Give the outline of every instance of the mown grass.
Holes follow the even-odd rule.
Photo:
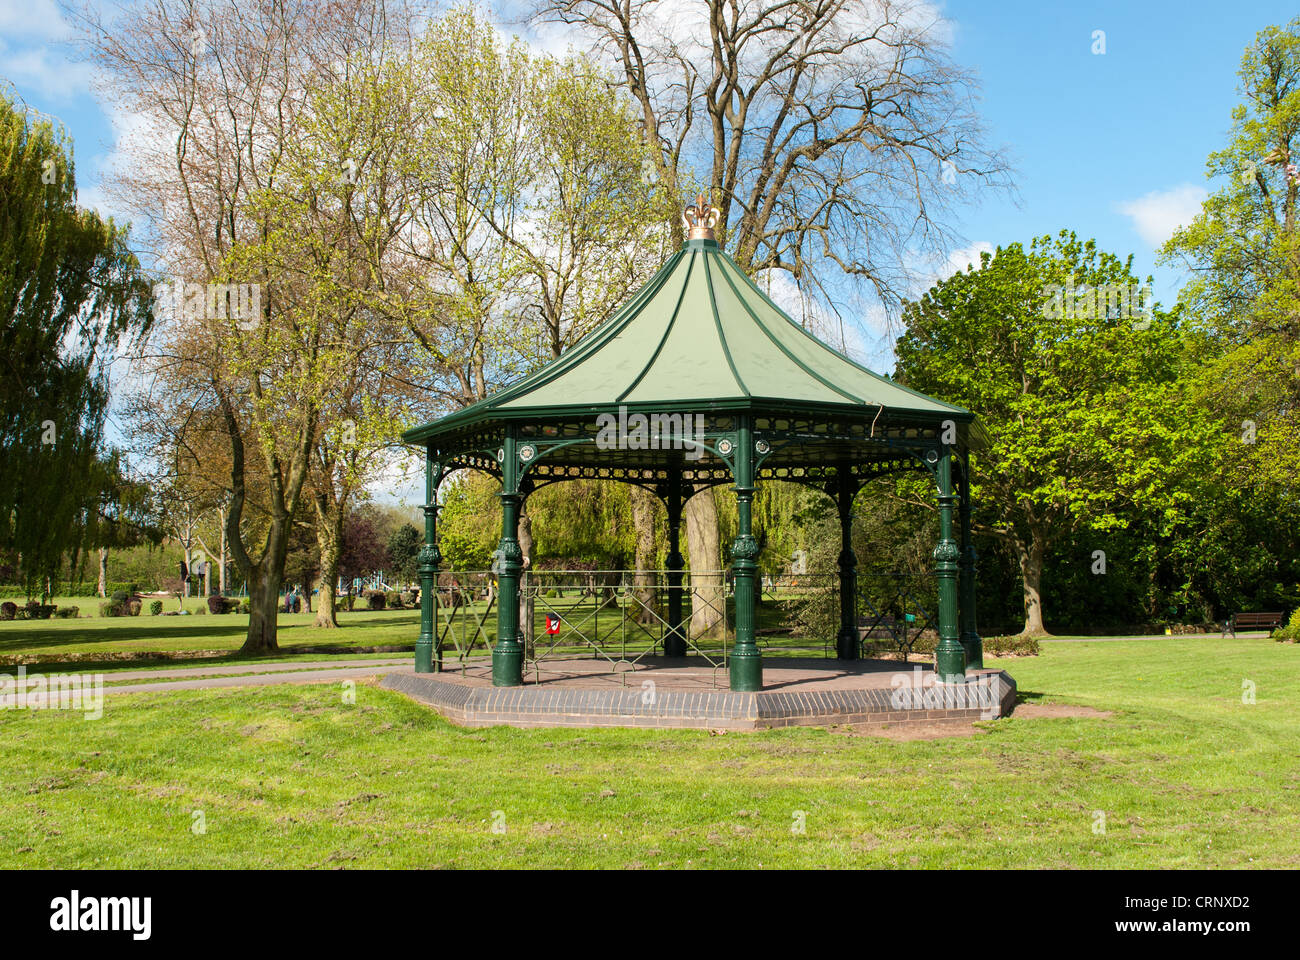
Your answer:
[[[149,616],[147,612],[138,617],[0,622],[0,664],[22,660],[51,661],[71,655],[81,656],[160,653],[189,652],[234,652],[242,645],[248,628],[248,615],[235,614],[176,617]],[[327,645],[341,648],[398,645],[413,645],[418,632],[419,611],[407,610],[340,612],[338,629],[314,628],[315,614],[279,614],[278,640],[283,656],[292,657],[297,648]]]
[[[87,658],[101,653],[104,664],[121,655],[173,654],[180,651],[229,654],[224,661],[240,661],[234,654],[243,643],[248,623],[248,615],[149,616],[147,610],[138,617],[0,621],[0,665],[27,662],[53,663],[67,657]],[[637,654],[659,638],[663,624],[655,620],[640,627],[616,605],[597,610],[591,600],[549,598],[534,607],[534,628],[538,645],[545,648],[558,639],[554,655],[590,653],[581,637],[596,638],[611,652],[631,651]],[[337,630],[314,627],[315,613],[279,614],[278,622],[279,659],[293,659],[302,648],[327,647],[413,646],[419,631],[419,610],[339,611]],[[455,658],[459,646],[480,655],[487,652],[497,637],[496,609],[479,602],[451,613],[443,610],[440,623],[447,658]],[[763,638],[763,645],[777,652],[792,646],[821,653],[826,644],[782,636]],[[768,603],[760,612],[759,626],[778,625],[784,621],[785,606]],[[557,639],[546,635],[546,613],[557,611],[566,619]],[[720,654],[721,641],[714,641],[708,645]],[[201,601],[188,601],[187,608],[201,605]]]
[[[1300,867],[1300,647],[1263,640],[1169,640],[1045,645],[1041,657],[1008,661],[1027,702],[1068,702],[1116,711],[1111,718],[1003,719],[974,738],[903,742],[809,728],[711,737],[706,731],[461,729],[397,694],[361,684],[351,705],[338,685],[133,694],[110,698],[99,721],[64,712],[0,711],[0,735],[8,748],[0,773],[0,859],[17,867],[597,866],[602,867],[1197,867]],[[1255,684],[1255,704],[1242,703],[1243,679]],[[200,810],[207,832],[191,830]]]

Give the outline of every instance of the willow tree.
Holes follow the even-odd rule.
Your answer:
[[[895,307],[915,277],[908,263],[947,252],[955,240],[945,223],[970,186],[1002,182],[1004,163],[985,148],[973,105],[976,83],[949,58],[944,26],[920,3],[867,0],[686,0],[533,0],[535,20],[575,29],[600,52],[634,102],[651,161],[648,169],[663,189],[662,221],[675,249],[683,240],[680,214],[688,196],[701,186],[721,212],[719,240],[750,275],[773,271],[787,273],[810,302],[819,301],[833,313],[852,298],[868,293]],[[709,490],[691,498],[685,513],[690,564],[697,571],[717,570],[720,558],[717,511]],[[691,626],[706,629],[718,604],[708,595],[697,597]],[[722,586],[692,578],[715,594]]]
[[[81,546],[102,489],[99,454],[108,399],[107,364],[115,347],[145,330],[149,322],[149,289],[128,243],[127,230],[78,205],[71,140],[53,121],[39,119],[13,98],[0,95],[0,344],[0,501],[0,548],[20,553],[28,594],[43,592],[39,585],[55,575],[63,557]]]

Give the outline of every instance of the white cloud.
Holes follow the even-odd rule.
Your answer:
[[[103,188],[103,180],[115,173],[122,174],[129,166],[132,144],[140,142],[150,134],[150,119],[145,115],[124,111],[118,105],[100,100],[100,106],[108,120],[113,134],[113,143],[108,153],[96,161],[78,192],[78,202],[84,207],[94,208],[103,215],[115,217],[119,222],[133,219],[132,215]]]
[[[1169,189],[1153,191],[1135,200],[1122,202],[1117,206],[1120,212],[1131,219],[1136,230],[1144,242],[1154,248],[1159,246],[1169,239],[1178,227],[1189,225],[1200,211],[1208,192],[1203,187],[1192,184],[1183,184]]]
[[[66,38],[70,33],[70,28],[53,0],[0,0],[0,35],[12,38],[21,37],[50,40]]]
[[[952,251],[937,272],[933,274],[931,283],[927,283],[926,288],[934,282],[940,281],[960,272],[965,272],[968,266],[981,269],[981,253],[993,254],[995,250],[993,244],[988,241],[977,241],[971,245]]]
[[[65,58],[53,53],[51,47],[28,47],[14,52],[4,51],[0,56],[0,74],[11,80],[22,84],[24,88],[30,91],[34,90],[53,99],[66,101],[78,96],[90,93],[93,72],[88,65],[70,62]]]

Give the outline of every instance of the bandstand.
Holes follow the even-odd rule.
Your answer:
[[[686,657],[679,532],[688,499],[714,486],[728,484],[736,497],[738,530],[729,552],[734,580],[734,642],[726,661],[730,692],[764,692],[764,665],[755,637],[755,593],[759,545],[751,531],[751,508],[757,485],[774,478],[808,485],[828,494],[837,505],[842,539],[838,562],[840,624],[833,649],[842,675],[870,674],[862,663],[855,594],[857,563],[850,540],[853,499],[869,479],[901,471],[918,471],[932,478],[938,518],[933,556],[938,598],[935,681],[952,685],[985,674],[975,615],[976,559],[970,536],[970,458],[986,441],[972,412],[906,388],[861,366],[815,338],[786,314],[748,278],[713,237],[717,211],[700,201],[686,210],[689,239],[616,313],[562,356],[521,380],[456,413],[406,431],[402,440],[424,449],[426,460],[425,544],[420,553],[421,623],[413,675],[438,674],[443,665],[435,625],[440,555],[437,544],[438,487],[451,472],[471,467],[498,478],[502,508],[496,642],[491,652],[490,687],[521,687],[525,681],[519,610],[523,559],[517,535],[521,505],[532,490],[577,478],[608,479],[646,487],[665,503],[668,522],[668,591],[662,669],[678,669]],[[488,686],[486,668],[478,686]]]

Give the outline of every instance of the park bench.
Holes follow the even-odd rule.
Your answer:
[[[1282,625],[1284,617],[1282,612],[1247,612],[1234,614],[1224,625],[1223,636],[1227,636],[1230,632],[1235,638],[1238,630],[1255,629],[1263,629],[1271,631]]]

